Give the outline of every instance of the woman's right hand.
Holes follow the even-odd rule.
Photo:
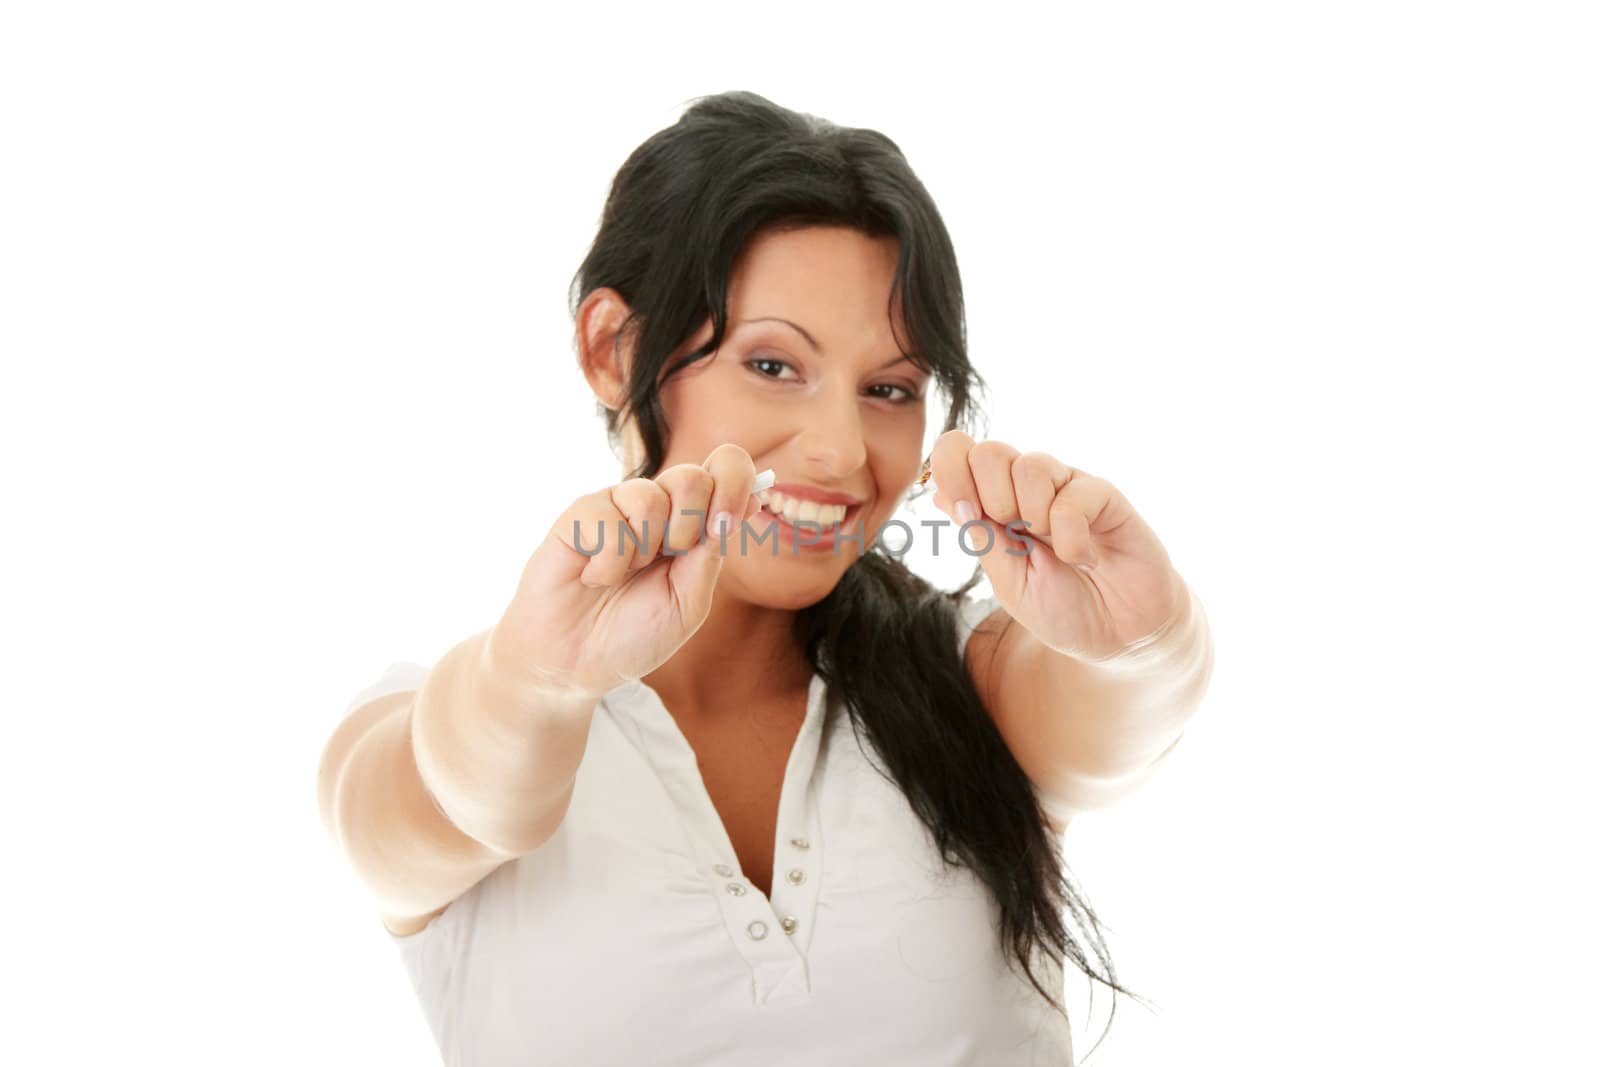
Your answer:
[[[702,465],[682,464],[662,470],[654,479],[636,478],[578,498],[557,520],[524,569],[516,594],[489,638],[493,661],[516,682],[597,698],[616,685],[646,675],[668,659],[697,630],[707,616],[723,560],[722,545],[737,546],[741,522],[760,507],[752,492],[756,474],[751,456],[738,445],[724,444],[715,449]],[[727,538],[719,538],[714,519],[724,511],[731,517]],[[620,535],[625,524],[640,543]]]

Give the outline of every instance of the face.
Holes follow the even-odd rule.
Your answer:
[[[728,327],[720,349],[669,379],[660,392],[671,433],[665,465],[702,463],[715,446],[731,441],[748,451],[758,472],[772,467],[778,480],[761,511],[746,522],[748,533],[743,552],[732,535],[717,594],[767,606],[795,609],[823,599],[889,519],[920,470],[929,376],[904,357],[887,312],[899,243],[892,237],[869,237],[848,228],[814,227],[759,235],[743,252],[730,281]],[[786,518],[814,523],[830,536],[837,521],[845,533],[861,532],[861,542],[824,536],[817,545],[816,529],[803,533]],[[709,319],[681,352],[693,351],[712,336]]]

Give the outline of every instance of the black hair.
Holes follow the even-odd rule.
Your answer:
[[[624,401],[615,409],[601,407],[614,449],[629,417],[637,427],[645,456],[629,477],[653,477],[662,468],[670,434],[659,395],[661,383],[720,348],[727,324],[730,276],[741,252],[757,234],[812,225],[839,226],[898,240],[899,252],[889,306],[892,323],[897,297],[908,334],[901,348],[936,381],[949,402],[944,429],[971,428],[985,384],[968,359],[962,288],[953,244],[932,199],[895,142],[876,130],[845,127],[779,106],[754,92],[736,91],[696,98],[674,124],[654,134],[632,152],[614,177],[592,246],[571,281],[568,308],[575,317],[586,296],[602,286],[617,291],[631,311],[619,335],[633,344]],[[1114,992],[1134,995],[1118,983],[1096,916],[1072,881],[1033,788],[986,710],[956,649],[956,605],[981,577],[981,567],[953,593],[938,590],[878,544],[857,558],[826,598],[795,613],[795,633],[812,667],[843,701],[858,737],[863,731],[932,837],[945,864],[966,866],[987,886],[997,904],[1004,953],[1058,1013],[1067,1011],[1034,972],[1036,953],[1043,952],[1058,969],[1064,957]],[[708,341],[692,352],[672,358],[710,318],[714,328]],[[1063,923],[1064,912],[1084,931],[1098,969]]]

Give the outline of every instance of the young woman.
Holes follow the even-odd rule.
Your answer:
[[[571,291],[579,360],[624,463],[623,481],[574,500],[533,554],[501,619],[425,668],[402,663],[357,698],[325,749],[318,783],[327,828],[375,900],[450,1064],[1071,1063],[1062,960],[1121,992],[1095,920],[1061,863],[1060,836],[1074,812],[1101,807],[1139,784],[1175,745],[1211,674],[1211,644],[1203,613],[1153,532],[1115,487],[1054,457],[968,436],[980,377],[968,361],[957,259],[935,206],[896,146],[877,131],[842,128],[739,91],[701,99],[632,154],[615,177],[598,233]],[[936,591],[897,560],[905,537],[877,537],[920,477],[929,388],[937,382],[950,403],[929,465],[947,528],[903,529],[976,557],[994,595]],[[1067,928],[1071,915],[1097,963]]]

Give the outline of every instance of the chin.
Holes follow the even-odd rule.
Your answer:
[[[716,589],[719,595],[729,594],[741,601],[768,608],[796,611],[812,606],[829,595],[855,557],[841,553],[837,558],[829,557],[829,565],[818,566],[821,560],[809,563],[780,558],[747,559],[736,571],[734,559],[726,561]]]

